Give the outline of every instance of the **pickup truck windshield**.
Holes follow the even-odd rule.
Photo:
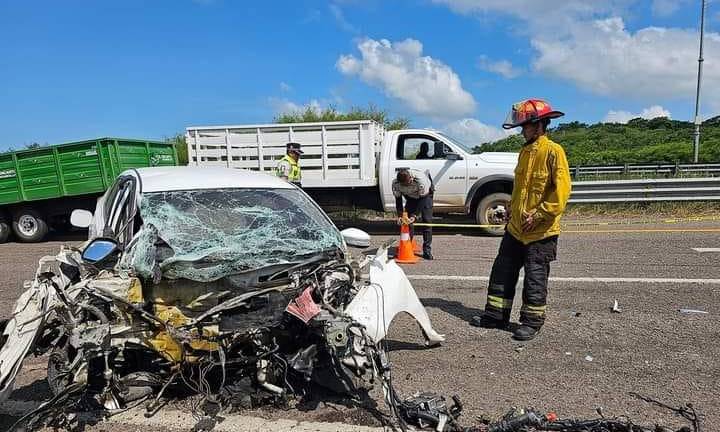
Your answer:
[[[469,154],[473,154],[473,147],[478,146],[482,143],[478,143],[475,145],[470,145],[456,138],[450,136],[445,133],[440,133],[441,136],[452,143],[458,146],[463,150]]]
[[[266,267],[296,262],[321,251],[342,249],[341,234],[315,204],[298,189],[225,189],[160,192],[143,194],[140,209],[143,225],[141,232],[129,254],[131,266],[141,277],[157,279],[160,274],[167,279],[187,279],[205,282]]]

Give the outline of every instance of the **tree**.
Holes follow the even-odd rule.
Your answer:
[[[407,129],[410,125],[410,120],[403,117],[391,118],[388,112],[370,104],[367,108],[357,107],[352,107],[348,112],[342,112],[333,106],[321,109],[314,106],[307,106],[301,109],[278,114],[274,119],[274,123],[291,123],[314,122],[343,121],[368,120],[373,120],[384,125],[386,129],[390,130]]]
[[[186,138],[184,134],[179,133],[169,138],[165,138],[165,142],[174,144],[177,152],[179,165],[188,165],[189,160],[188,155],[188,151],[186,142]]]
[[[674,120],[662,117],[649,120],[640,118],[630,120],[627,124],[613,123],[601,123],[589,125],[575,122],[561,125],[549,130],[550,137],[562,145],[567,154],[570,165],[622,165],[628,163],[689,163],[692,159],[692,136],[694,125],[689,122]],[[703,123],[700,151],[700,161],[706,163],[720,162],[720,117],[709,119]],[[475,148],[474,153],[490,151],[518,151],[524,142],[520,135],[514,135],[498,141]]]

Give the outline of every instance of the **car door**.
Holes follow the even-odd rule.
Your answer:
[[[135,177],[130,175],[126,175],[118,178],[111,188],[109,193],[106,197],[103,207],[103,213],[104,226],[102,236],[107,237],[112,237],[122,246],[126,245],[132,238],[134,234],[134,220],[136,213],[137,189],[136,190],[137,181]]]
[[[402,168],[416,169],[430,174],[435,188],[434,207],[439,210],[451,211],[464,209],[465,194],[467,182],[467,163],[446,143],[441,139],[431,134],[417,133],[408,133],[397,136],[395,152],[390,156],[391,176],[394,178],[396,172]]]

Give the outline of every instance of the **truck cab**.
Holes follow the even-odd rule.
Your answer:
[[[380,187],[385,211],[394,211],[394,199],[391,186],[399,170],[403,168],[414,169],[429,173],[435,186],[434,203],[434,212],[439,213],[465,213],[475,217],[478,223],[484,225],[502,224],[512,190],[513,178],[513,171],[517,163],[518,154],[486,152],[472,155],[470,147],[440,132],[426,129],[407,129],[398,131],[387,131],[383,146],[381,160],[387,163],[381,164]],[[487,232],[494,233],[492,228]]]
[[[426,129],[408,129],[389,131],[382,125],[372,120],[350,121],[188,127],[186,135],[190,165],[212,167],[228,167],[272,173],[278,160],[284,156],[286,142],[298,142],[302,144],[304,153],[300,163],[302,170],[302,188],[325,208],[347,207],[389,211],[395,211],[392,182],[401,168],[411,168],[429,172],[435,186],[434,209],[436,213],[463,213],[471,215],[480,225],[495,225],[495,227],[483,227],[487,234],[501,235],[513,184],[514,172],[518,155],[513,153],[490,153],[472,154],[471,147],[438,131]]]

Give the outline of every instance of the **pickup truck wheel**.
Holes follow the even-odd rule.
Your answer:
[[[48,224],[40,213],[31,209],[24,209],[14,213],[13,218],[12,227],[15,234],[20,241],[25,242],[33,243],[42,241],[48,233]]]
[[[7,220],[3,215],[0,215],[0,244],[5,243],[8,239],[10,235],[11,230],[10,225]]]
[[[479,203],[476,210],[476,222],[480,225],[505,225],[505,215],[509,212],[509,208],[511,196],[507,193],[497,192],[488,195],[482,198]],[[498,227],[496,228],[482,228],[483,233],[493,236],[502,236],[504,233],[504,227]]]

